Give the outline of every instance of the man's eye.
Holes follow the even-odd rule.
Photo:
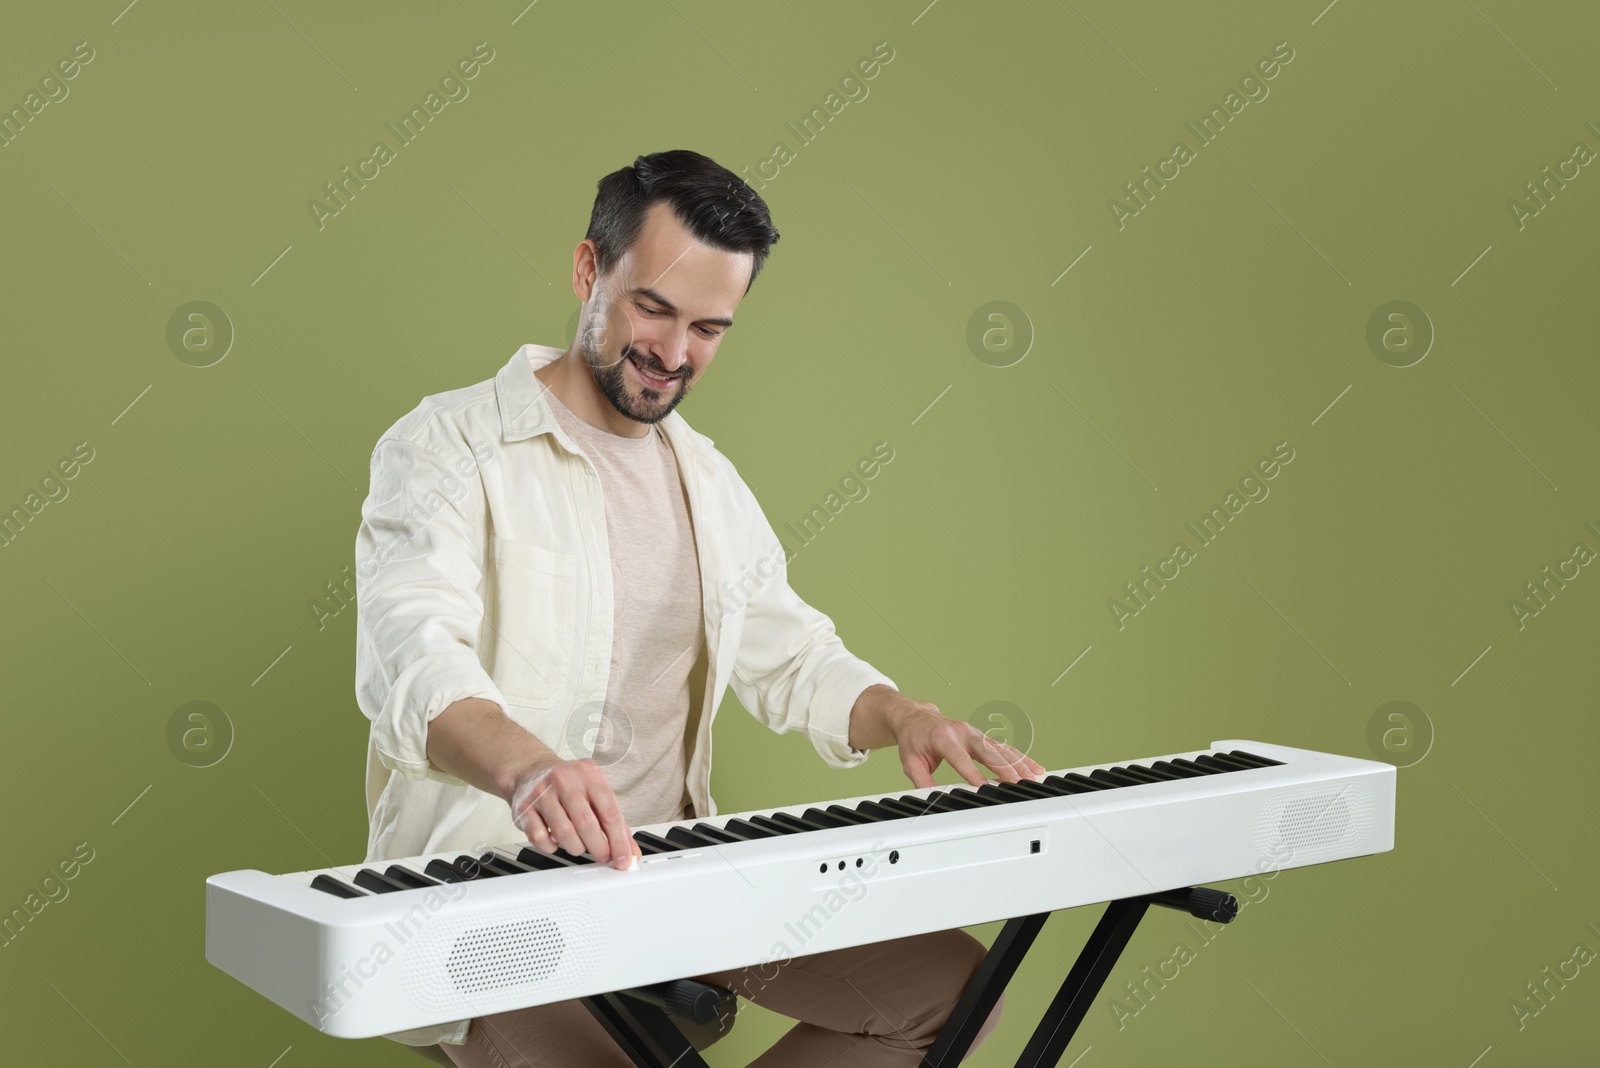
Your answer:
[[[719,334],[719,332],[705,327],[700,327],[700,329],[704,335],[709,339],[716,338]]]
[[[654,315],[663,314],[660,310],[648,306],[638,305],[641,311],[645,312],[647,314]]]

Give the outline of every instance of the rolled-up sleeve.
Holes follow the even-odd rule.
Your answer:
[[[744,603],[745,621],[729,684],[744,707],[778,734],[799,728],[806,731],[815,749],[830,766],[849,769],[864,762],[872,750],[855,749],[848,741],[851,710],[863,690],[876,683],[898,689],[892,679],[850,652],[836,633],[831,618],[802,600],[787,583],[786,553],[748,488],[739,482],[760,553],[745,563],[758,577],[763,570],[773,572]]]
[[[430,778],[458,786],[462,781],[429,763],[426,746],[429,723],[455,701],[471,697],[488,699],[505,708],[506,702],[477,655],[485,609],[481,589],[486,526],[483,487],[470,446],[443,430],[427,434],[428,444],[385,435],[372,454],[369,490],[356,540],[357,629],[356,694],[361,711],[371,720],[374,745],[381,764],[410,779]]]

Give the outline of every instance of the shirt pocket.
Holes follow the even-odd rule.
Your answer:
[[[535,708],[550,708],[563,695],[567,680],[576,635],[577,554],[552,550],[529,541],[490,536],[496,573],[495,589],[497,600],[493,638],[495,652],[491,676],[507,702]]]

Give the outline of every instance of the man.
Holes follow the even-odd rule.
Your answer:
[[[829,765],[855,767],[875,748],[897,746],[905,773],[921,788],[944,760],[973,785],[987,781],[980,763],[1007,781],[1044,775],[1037,762],[896,689],[894,682],[845,650],[830,621],[788,587],[783,549],[731,462],[673,410],[705,373],[777,235],[761,197],[735,175],[694,151],[645,155],[600,181],[587,235],[574,251],[572,285],[582,305],[578,336],[567,350],[525,344],[491,381],[429,397],[382,436],[372,455],[371,486],[357,540],[359,705],[372,722],[366,781],[370,828],[367,861],[525,840],[542,852],[588,853],[624,879],[639,851],[629,827],[716,814],[709,791],[711,722],[728,685],[751,713],[778,733],[800,728]],[[986,951],[959,929],[793,958],[778,964],[700,976],[801,1021],[760,1060],[761,1066],[916,1064]],[[388,1036],[415,1046],[438,1042],[456,1065],[628,1065],[619,1048],[576,1000]]]

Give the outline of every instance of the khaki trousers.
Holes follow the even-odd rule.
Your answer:
[[[987,951],[978,940],[958,928],[689,977],[728,988],[753,1003],[798,1021],[769,1049],[750,1063],[750,1068],[884,1068],[916,1065],[935,1038]],[[631,1068],[631,1062],[580,1001],[571,1000],[472,1019],[465,1044],[440,1046],[459,1068]],[[978,1033],[973,1049],[983,1042],[998,1021],[1004,1004],[1003,995]]]

